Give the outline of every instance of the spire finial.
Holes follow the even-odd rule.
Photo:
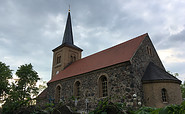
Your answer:
[[[70,12],[70,8],[69,10],[67,20],[65,29],[63,39],[62,44],[67,44],[74,45],[73,40],[72,26]]]
[[[68,12],[70,12],[70,3],[69,6]]]

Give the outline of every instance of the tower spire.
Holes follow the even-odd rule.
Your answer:
[[[81,53],[83,50],[78,47],[74,45],[73,39],[72,26],[70,12],[70,6],[69,8],[68,15],[66,25],[64,32],[63,40],[61,45],[60,45],[51,51],[53,51],[53,60],[52,73],[52,77],[56,76],[58,73],[66,68],[71,64],[76,61],[76,60],[81,59]]]
[[[68,18],[67,16],[67,21],[64,34],[63,39],[62,45],[63,44],[67,44],[74,45],[73,38],[72,27],[71,18],[70,11],[70,7],[69,5]]]

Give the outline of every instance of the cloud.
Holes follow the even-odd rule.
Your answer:
[[[184,57],[185,31],[185,16],[183,16],[185,11],[185,1],[181,0],[173,0],[151,1],[141,0],[137,1],[133,0],[126,1],[118,0],[90,0],[92,1],[84,0],[73,0],[69,1],[65,0],[39,0],[35,1],[29,0],[0,0],[0,53],[1,60],[11,66],[15,71],[20,64],[32,63],[34,67],[39,73],[43,79],[48,81],[50,79],[52,60],[52,52],[51,50],[61,44],[63,36],[67,15],[68,5],[71,4],[71,10],[74,38],[75,44],[83,49],[83,57],[94,53],[133,38],[144,33],[149,33],[150,37],[154,44],[166,67],[170,69],[176,69],[178,70],[174,72],[178,72],[184,76],[185,72],[178,67],[185,67],[185,63],[181,61]]]
[[[184,49],[184,46],[183,46],[185,43],[185,26],[180,32],[173,34],[164,35],[162,36],[160,41],[157,45],[162,49],[175,48],[180,50]]]

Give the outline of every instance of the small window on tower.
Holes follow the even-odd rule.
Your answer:
[[[61,62],[61,56],[57,56],[56,64],[62,63]]]
[[[71,62],[75,62],[76,61],[76,57],[73,53],[71,56]]]

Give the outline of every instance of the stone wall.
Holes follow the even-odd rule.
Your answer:
[[[153,62],[156,65],[165,70],[165,69],[155,49],[149,37],[146,37],[143,41],[135,54],[131,60],[132,66],[134,72],[133,72],[135,80],[134,81],[136,88],[136,92],[138,97],[141,98],[142,102],[143,105],[144,102],[143,100],[144,98],[142,84],[141,80],[143,75],[144,75],[144,73],[149,63],[149,62]],[[147,47],[151,48],[151,50],[152,54],[149,54],[147,48]]]
[[[159,108],[163,107],[170,104],[181,104],[182,100],[181,92],[180,87],[178,83],[169,82],[167,83],[168,82],[165,82],[161,83],[151,83],[143,84],[143,88],[145,95],[145,105],[147,106]],[[162,95],[161,91],[164,87],[167,91],[167,102],[165,102],[163,103],[162,99]]]
[[[98,78],[102,75],[106,75],[108,78],[108,96],[111,97],[111,101],[114,102],[126,102],[127,106],[132,106],[133,104],[133,94],[135,94],[135,83],[133,83],[135,78],[133,77],[133,73],[130,62],[127,62],[123,63],[112,66],[94,71],[76,76],[58,81],[54,82],[48,84],[48,97],[54,98],[54,96],[56,85],[60,84],[62,86],[62,90],[61,94],[69,104],[70,101],[73,105],[74,103],[74,101],[72,101],[73,91],[74,90],[73,87],[74,83],[76,80],[80,80],[81,83],[80,90],[81,91],[80,98],[77,105],[78,109],[85,110],[86,106],[85,105],[85,99],[87,98],[89,101],[89,108],[91,109],[95,108],[99,100],[103,99],[99,97],[98,89],[99,91],[98,84]]]

